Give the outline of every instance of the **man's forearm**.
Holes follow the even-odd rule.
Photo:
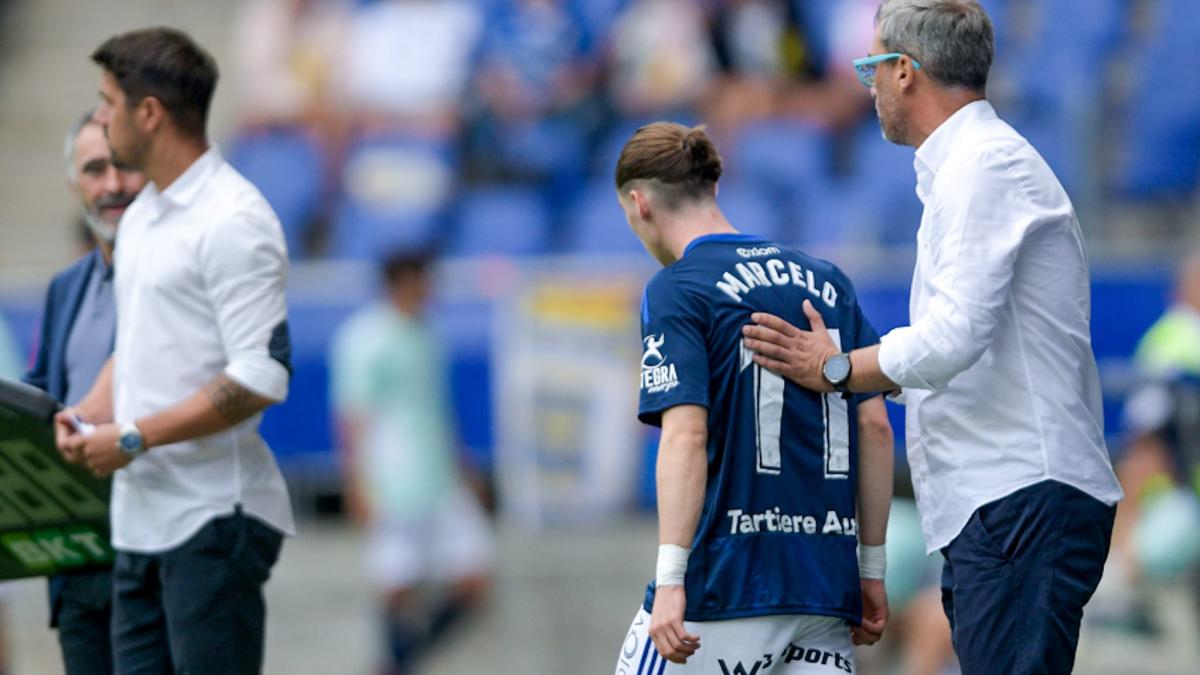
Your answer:
[[[893,487],[894,442],[883,399],[876,397],[859,404],[859,418],[858,507],[859,540],[863,545],[873,546],[884,545]]]
[[[900,389],[900,386],[888,378],[882,371],[879,360],[879,353],[880,345],[876,344],[871,346],[854,350],[850,354],[852,367],[851,376],[848,384],[851,392],[887,392]]]
[[[706,410],[697,406],[680,406],[666,411],[663,421],[663,434],[660,442],[656,471],[659,520],[659,543],[691,548],[703,503],[707,476],[707,431]]]
[[[257,394],[222,373],[203,388],[179,404],[158,413],[136,421],[147,448],[190,440],[228,429],[264,410],[276,402]]]

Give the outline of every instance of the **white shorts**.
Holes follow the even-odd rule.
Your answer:
[[[368,532],[367,561],[368,573],[373,582],[385,589],[403,588],[426,582],[450,582],[471,576],[485,574],[491,569],[494,556],[494,543],[492,531],[485,514],[472,493],[460,488],[435,511],[420,519],[386,521],[373,524]]]
[[[640,608],[623,642],[615,671],[615,675],[777,675],[854,673],[853,648],[850,637],[850,627],[845,619],[811,615],[778,615],[703,622],[684,622],[688,631],[700,637],[700,647],[686,664],[670,663],[660,656],[648,634],[651,615]]]

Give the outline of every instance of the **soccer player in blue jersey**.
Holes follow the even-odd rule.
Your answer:
[[[639,419],[662,428],[657,470],[660,545],[656,576],[621,648],[616,675],[659,675],[665,673],[773,674],[854,672],[852,644],[873,644],[887,623],[883,548],[892,482],[892,434],[881,397],[818,393],[795,386],[757,365],[742,343],[742,330],[754,312],[779,313],[806,327],[805,306],[815,307],[843,350],[876,343],[879,338],[860,310],[851,282],[833,265],[756,236],[736,232],[715,201],[722,160],[703,130],[660,121],[639,129],[622,150],[615,174],[619,200],[632,229],[664,268],[647,285],[643,300]]]

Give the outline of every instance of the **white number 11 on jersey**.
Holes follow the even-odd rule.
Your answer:
[[[783,377],[764,369],[752,361],[753,352],[744,347],[744,341],[741,345],[740,372],[752,366],[753,385],[752,389],[755,405],[756,452],[756,471],[760,473],[778,475],[782,469],[781,459],[780,437],[783,414],[785,381]],[[847,401],[838,392],[823,395],[822,406],[824,422],[824,477],[828,479],[843,479],[849,477],[849,426]],[[828,329],[832,339],[840,345],[840,332],[836,329]]]

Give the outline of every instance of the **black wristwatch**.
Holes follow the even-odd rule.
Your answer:
[[[849,382],[852,371],[852,363],[848,353],[839,353],[827,358],[822,367],[822,374],[825,380],[838,392],[846,396],[850,395]]]

